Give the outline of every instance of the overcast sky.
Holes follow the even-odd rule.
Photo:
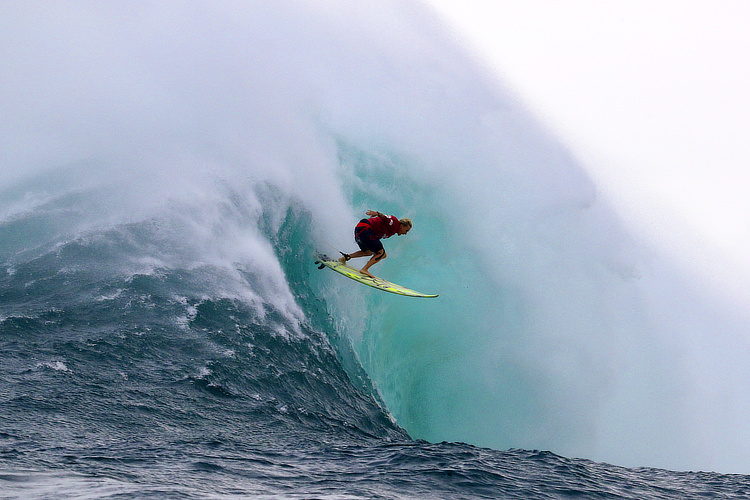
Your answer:
[[[578,156],[632,226],[694,272],[705,273],[732,294],[745,296],[750,270],[750,66],[750,2],[737,0],[471,0],[426,0],[453,23],[459,35],[525,103]]]

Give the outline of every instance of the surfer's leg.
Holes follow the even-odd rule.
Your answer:
[[[374,253],[371,258],[367,263],[360,271],[361,273],[369,276],[374,277],[369,271],[369,268],[376,263],[382,260],[387,257],[385,250],[381,248],[378,252]]]
[[[372,255],[382,248],[380,241],[376,238],[371,229],[367,228],[362,230],[355,230],[355,241],[360,248],[361,249],[349,255],[349,258],[343,257],[339,259],[339,262],[344,263],[351,259]]]
[[[373,254],[373,252],[368,250],[364,251],[365,250],[359,250],[355,252],[351,254],[350,253],[348,259],[344,256],[338,259],[340,263],[345,263],[349,260],[355,258],[363,257],[365,256],[369,256]]]

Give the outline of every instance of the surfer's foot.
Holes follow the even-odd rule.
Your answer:
[[[342,257],[338,259],[338,261],[344,264],[349,260],[352,258],[349,254],[346,254],[342,252],[340,252],[342,255]]]
[[[360,273],[364,275],[368,276],[372,278],[375,278],[369,271],[365,270],[360,270]]]

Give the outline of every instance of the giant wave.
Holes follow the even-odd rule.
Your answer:
[[[135,377],[122,366],[163,363],[162,377],[202,387],[211,394],[255,400],[266,430],[295,421],[319,430],[348,428],[360,436],[401,440],[405,434],[430,441],[458,441],[495,448],[534,448],[623,464],[748,471],[747,318],[701,290],[698,284],[629,234],[587,174],[505,89],[480,70],[449,36],[440,21],[418,3],[363,2],[354,9],[339,3],[285,1],[179,5],[77,2],[53,5],[4,5],[2,19],[1,99],[0,254],[4,262],[3,323],[8,333],[25,327],[47,342],[63,327],[73,336],[40,352],[17,351],[13,365],[21,376],[31,355],[34,374],[69,365],[76,349],[103,354],[113,368],[102,386]],[[387,243],[390,256],[377,271],[412,288],[435,290],[441,297],[428,303],[379,294],[313,268],[314,251],[352,248],[351,227],[368,207],[413,218],[410,235]],[[134,392],[119,404],[155,414],[152,425],[174,426]],[[162,332],[163,343],[150,344],[148,330]],[[200,337],[202,327],[220,339]],[[190,356],[215,360],[196,365]],[[283,399],[306,402],[291,408]]]

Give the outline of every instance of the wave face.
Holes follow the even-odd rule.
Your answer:
[[[410,439],[462,442],[497,449],[539,449],[627,465],[748,471],[748,466],[748,318],[715,300],[627,232],[584,171],[504,90],[480,71],[446,35],[441,23],[419,4],[376,2],[314,4],[285,1],[202,4],[75,2],[52,6],[6,5],[0,18],[2,55],[0,146],[4,168],[0,176],[0,325],[2,329],[3,402],[10,414],[2,429],[7,461],[15,466],[46,470],[49,464],[89,475],[124,460],[155,484],[164,478],[152,467],[160,456],[187,456],[199,474],[231,469],[231,457],[256,457],[276,477],[284,476],[283,463],[306,444],[316,448],[306,459],[313,463],[333,445],[386,447],[380,459],[420,446]],[[389,257],[373,271],[408,287],[441,294],[439,300],[419,301],[375,292],[312,266],[314,251],[352,250],[351,229],[368,207],[414,220],[412,233],[386,241]],[[212,445],[226,454],[220,466],[210,458]]]

